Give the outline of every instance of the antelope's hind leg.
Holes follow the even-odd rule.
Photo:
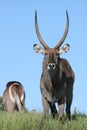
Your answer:
[[[50,107],[53,118],[55,118],[55,117],[57,113],[56,105],[55,104],[51,104],[49,101],[49,107]]]

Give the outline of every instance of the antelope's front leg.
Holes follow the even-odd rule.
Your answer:
[[[64,108],[65,102],[64,98],[62,99],[59,101],[58,100],[59,112],[59,120],[62,121],[64,120]]]
[[[49,105],[47,101],[43,96],[42,99],[42,100],[44,112],[44,118],[47,118],[49,113]]]

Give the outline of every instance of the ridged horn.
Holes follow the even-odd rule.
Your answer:
[[[61,46],[65,39],[67,35],[69,28],[69,18],[67,10],[66,11],[66,15],[67,19],[65,31],[61,39],[54,48],[59,48]]]
[[[42,38],[39,31],[37,18],[37,11],[35,11],[35,27],[37,36],[40,42],[45,49],[49,48]]]

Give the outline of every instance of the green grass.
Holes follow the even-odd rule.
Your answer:
[[[0,130],[87,130],[87,115],[85,114],[78,113],[80,114],[74,113],[72,116],[71,122],[66,119],[64,120],[64,124],[61,123],[56,119],[51,118],[51,116],[49,116],[49,119],[44,120],[43,118],[43,114],[41,113],[21,113],[15,112],[11,113],[2,111],[0,111]]]

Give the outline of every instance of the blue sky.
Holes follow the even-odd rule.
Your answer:
[[[29,0],[14,0],[16,1],[8,0],[2,0],[4,1],[0,1],[0,95],[1,97],[8,81],[16,80],[22,83],[25,89],[26,97],[25,105],[30,112],[33,109],[39,110],[43,110],[42,106],[40,89],[39,87],[40,77],[42,69],[42,65],[43,55],[37,54],[33,51],[33,44],[37,43],[38,44],[40,45],[35,32],[35,27],[34,18],[35,10],[37,10],[39,27],[42,36],[45,41],[50,47],[54,47],[61,38],[63,34],[65,28],[66,20],[66,10],[67,8],[69,14],[70,24],[68,35],[64,43],[64,44],[69,43],[71,48],[67,54],[61,55],[61,57],[67,58],[71,65],[75,73],[76,79],[75,78],[74,90],[74,94],[72,106],[72,113],[74,110],[74,108],[76,108],[81,112],[86,112],[87,114],[87,100],[86,102],[87,94],[87,76],[86,78],[87,71],[86,66],[87,68],[87,59],[86,61],[87,52],[87,1],[85,0],[84,1],[80,0],[75,1],[61,0],[62,1],[54,0],[56,1],[46,0],[42,1],[38,0]]]

